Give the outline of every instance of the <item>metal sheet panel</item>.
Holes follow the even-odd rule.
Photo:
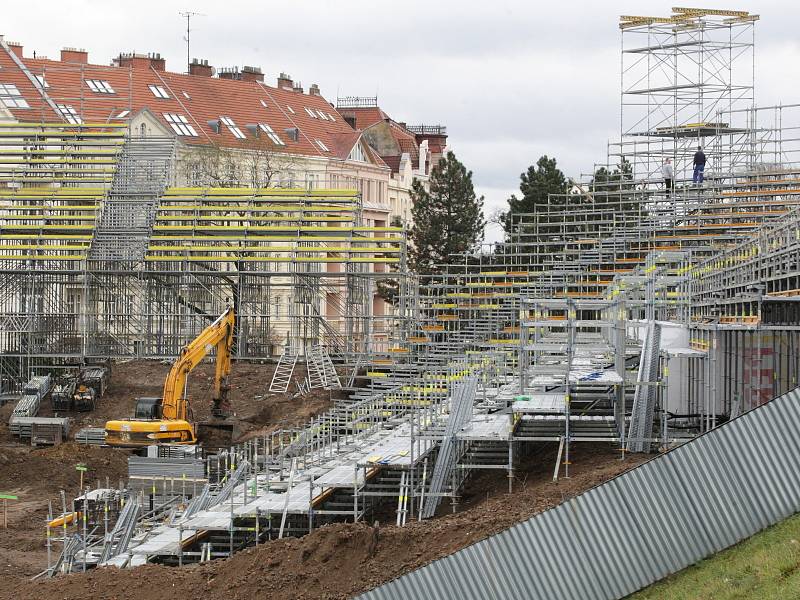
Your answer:
[[[618,599],[742,540],[800,510],[800,441],[795,433],[800,430],[800,393],[796,389],[692,441],[531,519],[361,595],[364,600],[519,598],[524,599]]]

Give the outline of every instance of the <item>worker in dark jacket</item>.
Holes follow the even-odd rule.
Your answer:
[[[702,146],[698,146],[697,151],[694,156],[693,165],[694,169],[693,174],[693,184],[703,183],[705,164],[706,166],[706,157],[702,150]]]

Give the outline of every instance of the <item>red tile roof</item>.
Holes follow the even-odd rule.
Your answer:
[[[167,130],[173,130],[165,118],[164,113],[184,115],[197,133],[198,137],[180,136],[187,144],[213,144],[225,147],[251,147],[253,143],[273,145],[262,131],[257,142],[245,125],[263,123],[268,124],[285,144],[276,148],[295,154],[345,159],[360,136],[324,97],[270,86],[258,81],[234,80],[166,72],[148,67],[112,66],[69,63],[47,59],[26,57],[22,60],[32,74],[43,76],[48,85],[46,93],[55,103],[71,105],[81,116],[84,122],[113,122],[121,120],[119,114],[128,109],[132,115],[146,109],[156,116]],[[10,109],[16,119],[23,121],[59,118],[43,99],[41,94],[7,53],[0,48],[0,83],[14,83],[33,109]],[[208,121],[218,121],[223,116],[231,119],[246,137],[240,140],[222,123],[217,134]],[[106,94],[94,92],[85,81],[92,79],[109,82],[115,93]],[[155,97],[148,85],[158,85],[168,92],[169,98]],[[292,141],[285,130],[299,129],[298,141]],[[316,140],[320,140],[329,151],[323,150]]]
[[[346,108],[340,109],[342,116],[348,118],[352,118],[355,123],[355,128],[362,130],[378,122],[390,119],[379,107],[368,107],[366,108]]]

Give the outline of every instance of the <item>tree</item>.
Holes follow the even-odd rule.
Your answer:
[[[432,169],[429,181],[429,192],[418,179],[413,182],[411,191],[413,224],[411,232],[412,247],[410,253],[411,267],[419,273],[426,274],[438,272],[437,265],[446,263],[449,255],[467,252],[473,249],[482,236],[485,223],[482,211],[484,197],[476,197],[471,174],[450,150]]]
[[[562,171],[558,169],[556,159],[543,155],[537,162],[520,175],[520,185],[521,199],[514,195],[508,199],[509,210],[503,214],[501,219],[508,238],[511,233],[513,219],[512,215],[522,213],[535,213],[550,205],[559,205],[564,203],[563,198],[551,198],[550,194],[566,194],[568,187],[568,182]]]
[[[613,220],[615,214],[624,212],[625,207],[623,203],[632,199],[623,192],[634,188],[632,169],[632,165],[625,157],[621,157],[620,163],[612,170],[604,166],[599,167],[595,171],[587,189],[583,188],[586,193],[588,203],[592,205],[592,214],[585,227],[587,233],[602,233],[604,229],[609,230],[608,220]]]
[[[400,298],[400,280],[396,277],[378,279],[376,282],[377,293],[382,299],[394,306],[398,305]],[[390,226],[395,227],[402,227],[403,223],[401,217],[397,215],[391,221]],[[396,274],[398,270],[397,263],[390,263],[390,272]]]
[[[266,138],[240,140],[237,147],[224,147],[214,144],[193,147],[183,156],[182,163],[186,180],[190,185],[199,186],[232,187],[250,187],[255,188],[275,186],[283,179],[291,179],[298,166],[296,157],[292,155]]]

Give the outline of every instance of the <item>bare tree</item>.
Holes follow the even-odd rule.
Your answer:
[[[183,168],[186,180],[192,185],[199,186],[228,187],[250,187],[255,188],[275,186],[285,179],[290,179],[298,167],[297,158],[265,138],[248,138],[240,141],[237,147],[222,147],[216,144],[193,147],[187,153],[183,161]]]

